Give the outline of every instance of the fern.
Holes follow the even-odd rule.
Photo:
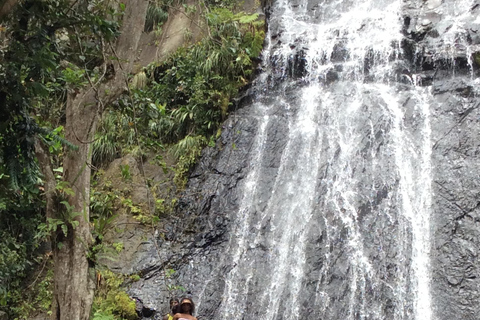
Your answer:
[[[167,21],[168,16],[168,12],[162,8],[162,6],[154,2],[151,2],[148,7],[147,12],[144,29],[145,32],[149,32],[153,30],[154,30],[155,26],[158,26],[162,24]]]
[[[21,174],[17,159],[13,157],[9,157],[7,160],[7,167],[10,177],[10,183],[12,190],[18,190],[20,189],[19,184],[19,178]]]
[[[50,145],[52,141],[53,142],[57,142],[64,146],[65,146],[70,150],[74,151],[78,150],[78,146],[72,143],[63,137],[58,134],[56,130],[50,130],[46,128],[37,127],[36,131],[46,143]]]
[[[176,144],[172,148],[173,154],[177,159],[185,155],[190,155],[194,154],[195,156],[199,155],[199,151],[201,151],[203,147],[208,143],[205,137],[200,135],[198,136],[192,136],[188,135],[182,139]]]
[[[117,115],[111,112],[107,112],[104,116],[95,136],[95,139],[93,143],[93,148],[92,159],[94,164],[99,165],[105,164],[111,161],[116,158],[117,154],[119,153],[120,147],[118,139],[122,131],[120,127],[122,123],[121,122],[119,127],[117,124]]]
[[[247,15],[243,13],[240,13],[239,15],[238,13],[236,17],[241,24],[249,24],[257,20],[259,16],[258,13],[250,14],[252,15]]]

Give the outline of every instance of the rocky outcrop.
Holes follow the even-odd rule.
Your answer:
[[[114,211],[113,219],[105,228],[103,243],[108,248],[115,243],[120,244],[123,248],[113,255],[114,250],[106,250],[111,252],[103,255],[107,256],[100,259],[99,263],[106,266],[113,271],[128,274],[140,273],[153,267],[157,261],[168,260],[171,254],[168,249],[162,252],[168,256],[161,255],[156,248],[164,243],[164,221],[168,219],[168,214],[157,212],[155,201],[161,199],[167,203],[171,202],[175,192],[175,186],[173,182],[173,172],[155,164],[152,160],[143,161],[143,165],[130,154],[112,162],[101,177],[94,197],[100,197],[98,201],[102,201],[102,195],[109,194]],[[154,225],[144,222],[152,215],[160,215],[161,219],[160,223]],[[168,154],[164,154],[164,158],[168,158]]]
[[[133,285],[130,290],[131,296],[140,297],[145,305],[161,312],[167,312],[169,298],[176,296],[187,295],[192,292],[195,285],[215,281],[210,293],[206,295],[210,300],[201,302],[206,308],[201,314],[208,319],[213,316],[218,305],[223,288],[222,280],[210,276],[218,272],[215,268],[220,266],[214,261],[220,261],[228,238],[229,223],[231,222],[231,213],[238,211],[238,200],[241,196],[241,191],[235,188],[239,182],[244,179],[247,172],[249,146],[256,130],[255,119],[246,114],[251,110],[241,109],[223,125],[221,137],[217,143],[217,147],[205,149],[202,158],[191,175],[187,189],[180,200],[175,218],[166,223],[165,228],[167,232],[164,241],[159,242],[159,252],[166,258],[156,260],[156,264],[144,270],[142,279]],[[208,269],[192,273],[191,267],[198,264],[206,265]],[[167,269],[172,269],[176,272],[169,277]],[[177,287],[181,285],[184,290]]]

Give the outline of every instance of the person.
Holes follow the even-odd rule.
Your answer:
[[[173,320],[197,320],[197,318],[193,316],[193,314],[195,310],[195,306],[193,300],[189,298],[182,298],[179,306],[177,310],[179,312],[174,315]]]
[[[171,298],[173,299],[170,299],[170,307],[171,313],[167,313],[163,318],[163,320],[172,320],[174,315],[177,313],[178,303],[179,305],[179,300],[175,298]]]

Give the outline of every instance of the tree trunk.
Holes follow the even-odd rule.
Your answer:
[[[0,1],[0,21],[10,13],[14,7],[18,2],[18,0],[3,0],[5,1]]]
[[[104,105],[112,102],[125,90],[128,73],[131,72],[138,49],[138,42],[144,27],[148,0],[124,0],[125,8],[121,32],[112,53],[116,58],[112,63],[114,67],[114,75],[109,81],[100,85],[96,88],[90,87],[77,94],[71,92],[67,98],[65,135],[66,139],[79,147],[77,151],[67,151],[64,161],[64,178],[75,193],[67,199],[74,213],[81,213],[73,219],[79,223],[74,229],[69,223],[67,237],[60,230],[53,241],[54,273],[54,294],[51,319],[58,320],[89,320],[95,287],[94,276],[94,269],[89,264],[87,257],[92,241],[89,218],[92,142],[94,138],[98,121]],[[46,214],[60,218],[54,208],[64,208],[58,201],[55,197],[51,196],[47,198],[47,211],[54,211]],[[44,175],[47,180],[49,175],[44,172],[50,169],[41,164]]]
[[[75,194],[68,199],[69,204],[74,207],[73,212],[82,213],[74,218],[78,222],[78,226],[74,229],[69,226],[67,236],[59,233],[53,244],[54,270],[54,295],[52,319],[58,320],[62,319],[83,320],[89,319],[95,286],[94,274],[89,274],[90,270],[87,255],[92,243],[92,237],[89,224],[90,186],[91,169],[88,165],[91,161],[91,145],[90,141],[94,138],[99,109],[93,90],[89,90],[86,94],[74,96],[70,95],[67,100],[65,134],[68,140],[76,143],[78,150],[67,152],[64,162],[64,179],[69,182]]]
[[[134,62],[140,52],[139,43],[144,27],[149,0],[122,0],[125,6],[120,36],[108,55],[116,57],[110,61],[105,62],[104,68],[109,64],[114,66],[113,76],[107,81],[102,83],[95,87],[89,87],[77,93],[69,93],[67,99],[65,133],[66,139],[78,146],[78,150],[66,152],[63,165],[64,169],[64,179],[74,191],[74,195],[68,197],[68,203],[73,209],[70,213],[81,213],[73,218],[77,225],[74,229],[67,218],[68,231],[66,237],[60,229],[53,235],[52,244],[54,263],[54,293],[51,320],[89,320],[95,287],[93,264],[89,262],[87,255],[93,242],[89,219],[92,144],[103,107],[113,102],[126,90],[128,75],[135,69]],[[36,146],[36,153],[45,181],[46,205],[47,217],[51,218],[64,219],[66,208],[60,201],[64,200],[57,197],[55,188],[56,183],[51,166],[48,150],[38,141]],[[141,65],[146,65],[153,61],[141,61]],[[155,55],[149,58],[154,59]]]

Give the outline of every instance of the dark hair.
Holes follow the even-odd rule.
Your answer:
[[[179,313],[180,309],[179,311],[179,306],[178,304],[176,305],[171,308],[172,314],[173,315],[177,313]]]
[[[181,298],[178,310],[181,314],[182,312],[183,314],[182,303],[184,300],[188,300],[191,304],[190,313],[190,315],[194,315],[193,314],[195,310],[195,305],[192,299],[187,297]]]
[[[179,300],[177,299],[179,298],[172,298],[171,300],[170,298],[170,303],[169,305],[171,310],[173,314],[177,313]],[[177,304],[173,306],[171,305],[175,302],[177,302]]]

